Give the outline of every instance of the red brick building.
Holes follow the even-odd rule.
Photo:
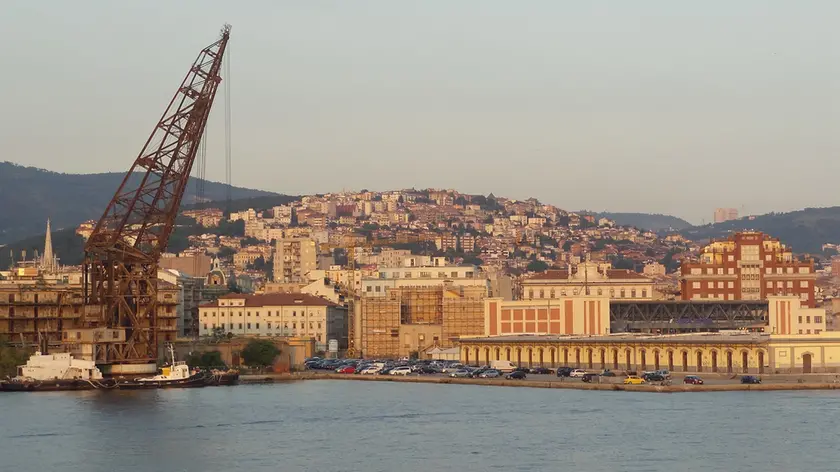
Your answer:
[[[732,235],[727,240],[715,241],[705,247],[698,262],[686,262],[681,265],[681,299],[686,300],[761,300],[770,295],[791,295],[799,297],[803,306],[815,307],[815,277],[813,261],[800,262],[793,258],[792,251],[778,240],[759,232],[743,232]]]

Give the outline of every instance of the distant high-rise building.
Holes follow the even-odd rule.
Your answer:
[[[309,271],[318,269],[318,249],[314,240],[309,238],[283,238],[276,241],[276,245],[274,257],[274,265],[273,269],[275,282],[292,283],[308,282],[306,275]]]
[[[739,218],[738,210],[735,208],[716,208],[714,215],[714,223],[721,223],[726,221],[735,220]]]

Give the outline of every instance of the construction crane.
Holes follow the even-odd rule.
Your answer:
[[[110,202],[85,245],[85,308],[83,321],[87,327],[112,329],[113,339],[107,337],[94,346],[93,358],[99,364],[154,364],[157,358],[158,265],[161,254],[165,251],[205,128],[221,77],[222,64],[230,33],[230,25],[223,25],[219,39],[201,51]]]

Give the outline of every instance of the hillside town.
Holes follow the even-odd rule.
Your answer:
[[[840,312],[838,289],[839,259],[818,260],[796,253],[768,234],[744,232],[721,241],[692,242],[672,232],[659,233],[621,225],[593,213],[568,211],[538,201],[462,194],[453,190],[407,190],[380,192],[367,191],[305,196],[284,205],[227,212],[220,208],[183,210],[176,231],[186,235],[183,250],[162,255],[159,266],[160,300],[157,321],[161,342],[259,337],[302,345],[308,355],[327,353],[385,358],[422,357],[458,350],[469,340],[494,335],[604,335],[616,332],[666,334],[736,330],[766,332],[768,317],[777,313],[768,299],[779,296],[795,312],[821,313],[798,316],[794,334],[817,335],[840,328],[833,315]],[[32,343],[59,343],[62,330],[81,322],[83,269],[63,266],[51,247],[49,227],[43,253],[2,273],[0,300],[9,301],[9,323],[0,324],[0,334]],[[671,312],[686,302],[702,302],[724,314],[720,325],[710,325],[716,313],[695,314],[706,319],[693,321]],[[753,302],[764,303],[761,314],[745,324],[726,313],[755,308]],[[95,228],[91,220],[78,226],[76,233],[86,239]],[[53,316],[43,316],[47,299]],[[31,319],[20,316],[27,309],[34,311]],[[771,328],[790,332],[791,324]],[[646,310],[660,311],[646,318]]]

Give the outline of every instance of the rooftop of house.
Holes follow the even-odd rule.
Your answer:
[[[202,305],[202,307],[215,307],[220,306],[218,301],[225,300],[244,300],[246,307],[281,306],[297,305],[306,306],[338,306],[338,305],[326,299],[309,294],[295,293],[278,293],[260,294],[256,295],[252,294],[238,294],[232,293],[220,297],[217,301]]]

